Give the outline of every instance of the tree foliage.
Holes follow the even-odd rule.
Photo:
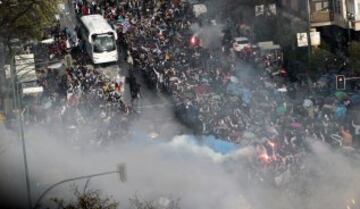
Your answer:
[[[55,203],[55,208],[62,209],[115,209],[119,208],[119,203],[107,197],[102,196],[99,190],[92,190],[85,187],[84,191],[80,192],[76,187],[75,194],[75,199],[71,201],[66,201],[60,198],[52,198],[53,203]],[[180,209],[180,204],[179,206],[180,199],[176,199],[163,197],[152,200],[147,200],[140,198],[136,194],[131,198],[129,199],[129,203],[130,209]],[[44,207],[39,206],[39,209]]]
[[[131,209],[180,209],[179,203],[179,199],[174,199],[176,200],[164,198],[162,204],[159,204],[159,201],[149,201],[140,199],[136,194],[133,198],[130,198],[130,205]]]
[[[302,32],[303,32],[307,29],[301,23],[297,22],[293,22],[287,18],[281,15],[278,15],[276,19],[276,27],[272,29],[274,31],[273,36],[274,34],[274,42],[279,44],[284,48],[297,48],[297,33]]]
[[[333,60],[335,60],[335,55],[328,51],[324,49],[320,48],[313,48],[310,60],[310,65],[311,69],[317,69],[319,70],[326,69]]]
[[[253,27],[254,32],[256,41],[260,42],[265,41],[274,41],[274,30],[276,27],[276,16],[268,16],[270,17],[263,16],[259,16],[261,17],[257,17],[254,22]]]
[[[352,69],[353,69],[353,71],[360,73],[360,42],[351,42],[351,44],[349,48],[347,49],[349,50],[348,52]]]
[[[57,208],[66,209],[114,209],[118,208],[118,203],[108,198],[106,198],[102,197],[99,191],[95,190],[96,191],[90,190],[86,190],[86,191],[82,193],[78,191],[75,192],[76,200],[72,202],[66,203],[63,199],[59,199],[55,198],[53,200],[57,206]]]
[[[55,22],[55,15],[57,12],[58,4],[59,0],[2,0],[0,6],[0,37],[4,38],[5,40],[9,40],[13,38],[28,39],[41,37],[42,30]]]

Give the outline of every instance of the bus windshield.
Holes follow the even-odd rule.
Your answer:
[[[114,35],[110,34],[102,34],[100,35],[95,35],[91,38],[93,39],[94,51],[96,53],[101,53],[107,51],[111,51],[116,50],[116,45]]]

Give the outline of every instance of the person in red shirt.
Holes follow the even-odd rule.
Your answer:
[[[81,8],[81,13],[84,17],[84,15],[88,15],[88,9],[86,5],[83,5]]]

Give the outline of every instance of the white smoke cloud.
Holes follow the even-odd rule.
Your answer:
[[[325,145],[320,143],[311,143],[312,154],[305,159],[308,172],[305,179],[299,179],[293,182],[297,190],[305,189],[303,196],[292,197],[285,192],[293,189],[279,188],[267,184],[261,185],[251,184],[246,180],[248,172],[238,159],[251,153],[251,148],[244,148],[226,155],[217,153],[209,148],[194,142],[195,136],[178,136],[169,141],[150,141],[144,138],[134,143],[122,143],[109,147],[102,148],[86,146],[79,150],[58,138],[47,134],[39,128],[26,132],[26,139],[34,200],[47,186],[63,179],[105,171],[114,170],[119,163],[123,162],[127,163],[128,177],[128,182],[121,183],[117,175],[100,177],[92,179],[90,186],[97,189],[119,201],[121,208],[128,208],[128,199],[138,193],[146,199],[155,199],[162,196],[170,196],[181,199],[180,204],[183,209],[198,208],[230,209],[265,208],[331,208],[345,207],[345,200],[355,198],[356,190],[360,184],[358,178],[359,168],[350,160],[342,154],[333,151]],[[7,194],[19,200],[25,200],[23,166],[20,143],[10,134],[2,134],[1,147],[6,150],[1,153],[1,189],[6,188]],[[55,189],[47,197],[71,198],[73,189],[72,184],[66,184]],[[86,181],[79,181],[75,183],[81,189]]]
[[[165,195],[170,195],[181,199],[182,208],[214,208],[234,209],[241,205],[247,204],[230,174],[226,173],[218,161],[224,157],[208,148],[189,143],[188,136],[175,137],[171,142],[149,143],[121,144],[101,150],[95,150],[91,148],[80,150],[75,149],[60,141],[37,131],[27,132],[28,157],[34,197],[38,196],[40,191],[53,183],[67,178],[111,170],[115,170],[118,163],[126,162],[128,171],[128,182],[121,184],[117,175],[93,179],[91,185],[96,188],[101,189],[104,193],[112,195],[120,201],[120,205],[127,207],[128,199],[135,194],[139,193],[146,198],[155,198]],[[20,150],[20,143],[17,142],[6,148],[6,152],[2,154],[1,167],[10,173],[2,173],[1,180],[5,180],[15,173],[20,174],[16,177],[19,182],[13,196],[25,198],[24,193],[19,191],[25,189],[23,179],[23,173]],[[58,196],[68,198],[72,196],[70,183],[55,189],[48,197]],[[11,186],[14,182],[1,182],[3,186]],[[84,181],[78,181],[76,185],[84,186]]]

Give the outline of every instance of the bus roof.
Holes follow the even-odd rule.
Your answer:
[[[81,17],[81,20],[86,28],[88,29],[90,33],[94,33],[98,34],[107,33],[115,30],[113,30],[113,29],[105,19],[100,15],[96,14],[97,15],[89,15]]]

